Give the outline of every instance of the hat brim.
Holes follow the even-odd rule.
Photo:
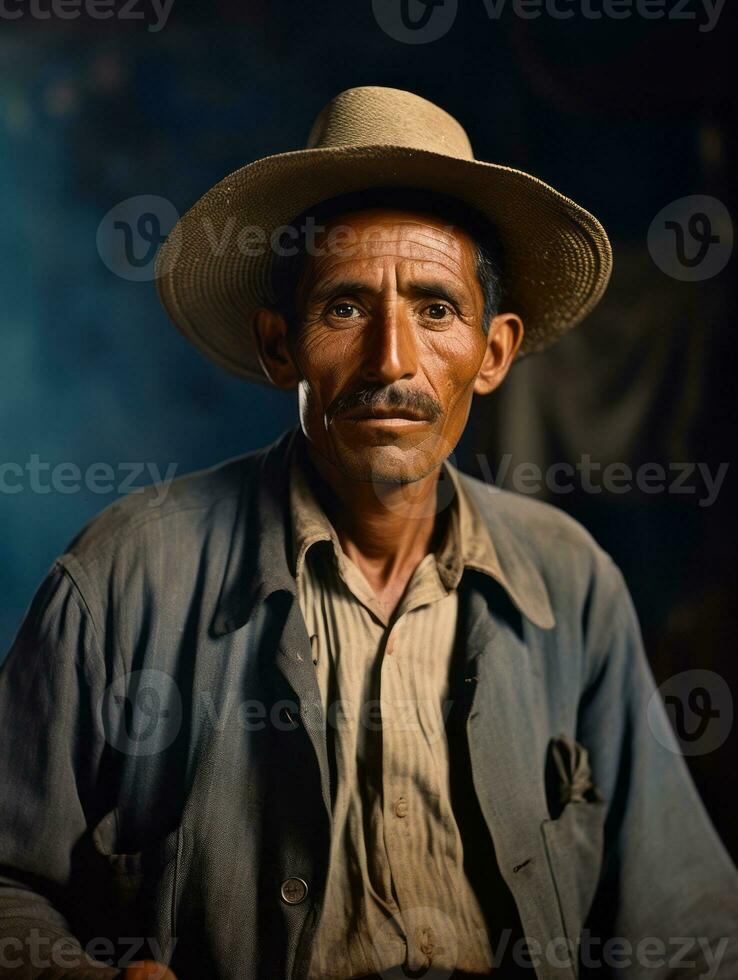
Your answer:
[[[594,216],[537,178],[512,168],[399,146],[374,145],[307,149],[274,155],[244,166],[216,184],[182,216],[158,252],[155,272],[158,294],[172,322],[204,355],[227,371],[254,382],[271,384],[260,363],[252,329],[254,310],[274,303],[271,287],[272,234],[313,205],[343,193],[381,186],[410,186],[435,191],[461,199],[488,218],[496,228],[504,249],[506,310],[520,314],[526,331],[518,357],[542,350],[583,320],[599,301],[611,276],[612,254],[607,234]]]

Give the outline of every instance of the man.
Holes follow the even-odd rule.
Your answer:
[[[224,179],[184,216],[159,255],[159,294],[176,325],[214,361],[244,377],[298,392],[300,424],[265,449],[175,481],[161,506],[149,506],[154,494],[122,499],[89,524],[55,563],[30,608],[0,675],[4,736],[0,753],[0,974],[28,978],[140,976],[162,963],[181,979],[532,976],[737,977],[737,876],[694,790],[652,683],[629,594],[615,565],[580,526],[552,507],[492,488],[457,471],[449,459],[467,421],[472,396],[494,391],[519,355],[541,349],[579,322],[601,297],[610,273],[606,233],[591,215],[529,175],[474,160],[462,127],[439,108],[407,92],[362,87],[340,94],[318,117],[307,149],[258,161]],[[213,250],[211,243],[236,221],[237,248]]]

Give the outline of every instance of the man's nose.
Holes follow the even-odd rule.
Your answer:
[[[384,385],[390,384],[398,380],[413,378],[418,371],[417,346],[414,325],[410,317],[400,304],[392,303],[385,306],[373,317],[366,335],[366,343],[363,362],[363,376],[365,380]]]

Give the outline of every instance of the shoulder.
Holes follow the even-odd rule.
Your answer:
[[[69,544],[67,551],[81,558],[101,548],[106,549],[115,547],[132,534],[141,540],[156,532],[156,528],[162,524],[197,525],[202,515],[231,508],[238,497],[254,453],[225,461],[215,466],[183,475],[166,483],[155,483],[124,496],[107,507],[87,523]]]
[[[509,578],[516,578],[524,584],[542,583],[556,622],[555,641],[558,667],[577,662],[570,652],[581,648],[587,665],[583,670],[587,677],[594,676],[613,648],[630,656],[639,648],[640,638],[638,620],[629,590],[619,567],[582,524],[555,506],[525,495],[488,486],[483,481],[462,474],[463,485],[475,503],[489,531],[503,571]]]
[[[228,548],[243,491],[263,450],[258,450],[225,461],[209,468],[183,475],[168,482],[153,484],[119,499],[88,521],[72,540],[58,560],[83,593],[102,591],[112,579],[132,581],[135,577],[157,576],[160,582],[165,580],[166,573],[176,571],[183,563],[196,564],[200,554]]]
[[[507,552],[513,555],[522,555],[537,568],[552,593],[574,589],[582,595],[592,588],[594,582],[610,582],[613,588],[619,587],[621,578],[620,571],[609,554],[583,525],[558,507],[524,494],[497,488],[467,474],[460,474],[463,485],[482,517],[489,531],[501,562],[505,562]]]
[[[503,524],[519,537],[545,552],[551,544],[562,545],[587,552],[602,550],[590,533],[581,523],[556,506],[522,493],[498,488],[468,474],[459,472],[462,483],[488,525],[495,526]]]

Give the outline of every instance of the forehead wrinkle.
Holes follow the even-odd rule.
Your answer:
[[[408,236],[417,235],[427,239],[441,240],[456,248],[460,246],[463,240],[468,238],[466,233],[452,225],[447,225],[442,227],[434,226],[421,222],[399,222],[390,228],[384,228],[380,225],[371,225],[361,233],[358,234],[360,238],[362,234],[371,241],[370,232],[380,231],[380,236],[394,234],[399,230],[409,229]]]
[[[424,225],[420,225],[405,239],[423,246],[438,251],[443,251],[450,255],[454,254],[461,258],[468,247],[473,246],[466,236],[462,238],[452,233],[448,233],[444,230],[432,228]]]
[[[419,248],[426,248],[451,254],[463,255],[465,243],[453,236],[437,235],[437,236],[419,231],[416,236],[390,236],[386,232],[380,235],[364,233],[358,234],[353,242],[337,248],[336,251],[350,248],[356,251],[362,248],[371,247],[379,247],[396,244],[404,244],[413,245]],[[327,232],[321,237],[329,238],[331,232]]]
[[[428,247],[443,247],[447,250],[457,252],[473,244],[468,234],[463,228],[433,216],[416,218],[409,216],[388,221],[378,219],[372,222],[367,220],[358,222],[349,214],[342,220],[336,218],[328,222],[321,235],[326,238],[339,229],[352,232],[359,244],[397,241],[414,235],[420,237]],[[429,243],[431,239],[439,243],[434,246]]]
[[[391,222],[367,224],[368,231],[394,231],[398,228],[408,227],[429,237],[434,236],[444,239],[456,245],[462,240],[469,241],[469,235],[463,228],[450,222],[428,216],[432,219],[422,218],[415,218],[411,217],[399,218]],[[326,233],[336,226],[347,227],[353,227],[350,220],[341,225],[339,219],[335,219],[327,224]],[[367,233],[366,228],[362,234]]]
[[[465,264],[463,255],[450,255],[446,250],[423,243],[413,242],[406,239],[393,239],[380,242],[373,241],[361,243],[359,247],[351,246],[352,253],[341,257],[340,253],[317,257],[312,264],[313,275],[321,275],[326,268],[337,268],[350,262],[360,262],[364,259],[386,257],[437,264],[451,273],[462,277]],[[400,246],[397,250],[387,251],[388,246]],[[429,251],[435,254],[428,255]]]
[[[308,287],[308,296],[319,298],[339,289],[346,283],[346,291],[351,292],[363,288],[369,291],[382,291],[382,285],[378,289],[371,282],[378,273],[380,284],[386,281],[387,275],[390,271],[395,284],[402,290],[402,284],[410,279],[410,287],[414,280],[420,288],[427,284],[443,283],[444,274],[450,277],[453,288],[462,290],[466,297],[469,293],[467,279],[462,273],[463,269],[450,267],[438,258],[403,257],[390,270],[385,263],[373,270],[376,275],[368,276],[363,284],[361,273],[341,272],[341,266],[351,265],[357,260],[347,259],[337,263],[322,275],[319,267],[312,282]]]
[[[429,251],[441,255],[446,262],[453,262],[460,267],[463,265],[463,255],[459,254],[459,249],[455,246],[453,250],[444,249],[441,245],[406,238],[404,239],[391,239],[379,242],[369,241],[367,245],[374,246],[378,249],[385,245],[399,245],[402,258],[418,258],[422,260],[422,252]],[[403,249],[408,250],[406,255]]]

